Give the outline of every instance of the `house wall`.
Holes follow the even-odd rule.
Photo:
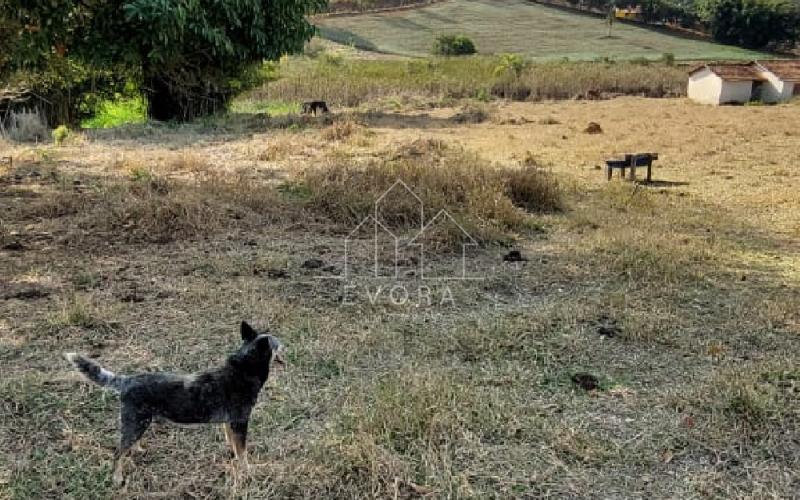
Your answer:
[[[755,97],[766,103],[770,103],[783,102],[789,100],[793,96],[794,84],[790,82],[785,82],[780,79],[773,73],[769,71],[761,71],[760,74],[767,80],[761,87],[760,95]]]
[[[689,76],[687,92],[688,97],[694,101],[706,104],[719,104],[722,90],[723,81],[716,75],[707,68],[705,68]]]
[[[749,101],[751,97],[753,82],[748,80],[749,81],[724,81],[721,88],[721,92],[719,100],[720,104],[737,103],[745,103]]]

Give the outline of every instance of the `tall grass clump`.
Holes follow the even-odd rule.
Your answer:
[[[561,206],[561,192],[549,173],[532,169],[517,173],[483,160],[472,152],[434,140],[419,140],[391,149],[364,164],[356,164],[348,159],[334,158],[327,163],[306,170],[301,179],[310,195],[308,202],[313,209],[337,222],[355,226],[373,212],[376,201],[400,180],[423,202],[426,224],[443,209],[481,243],[487,244],[503,240],[509,236],[509,231],[524,229],[528,220],[526,211],[551,211]],[[393,230],[403,231],[419,228],[419,204],[415,197],[400,189],[393,189],[388,205],[392,208],[382,215],[382,221]],[[455,234],[443,235],[445,246]]]
[[[653,97],[676,96],[685,94],[685,72],[680,68],[662,63],[654,63],[646,66],[623,62],[611,64],[600,62],[552,62],[527,64],[515,56],[509,55],[501,58],[478,56],[465,58],[441,57],[410,61],[388,60],[344,59],[332,64],[323,58],[287,58],[281,64],[278,78],[247,94],[242,99],[293,102],[311,99],[323,99],[336,105],[351,106],[397,96],[421,96],[434,100],[470,98],[485,92],[487,87],[495,97],[519,100],[568,99],[584,96],[590,93],[640,95]]]

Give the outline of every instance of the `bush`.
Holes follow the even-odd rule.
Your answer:
[[[518,170],[514,170],[508,173],[505,180],[506,188],[506,194],[515,205],[530,211],[540,212],[545,211],[557,211],[563,208],[559,187],[551,174],[534,165],[529,164]]]
[[[484,244],[508,240],[507,230],[525,229],[527,218],[521,207],[531,211],[547,211],[560,208],[561,192],[551,177],[540,170],[530,169],[517,173],[491,164],[463,149],[447,145],[441,141],[420,139],[393,149],[362,165],[354,164],[346,158],[337,158],[326,164],[319,165],[304,172],[301,181],[309,193],[309,206],[332,220],[354,227],[374,211],[374,202],[400,179],[422,200],[427,220],[444,209],[478,242]],[[381,221],[394,231],[419,229],[419,202],[409,195],[398,199],[391,199],[392,211]],[[456,234],[437,235],[438,241],[430,242],[447,249],[458,244]]]
[[[501,76],[510,75],[519,78],[526,66],[525,60],[519,54],[506,53],[508,54],[501,54],[498,60],[498,63],[494,70],[495,76]]]
[[[64,140],[69,136],[69,131],[68,127],[64,125],[61,125],[52,131],[52,137],[55,144],[59,146],[63,144]]]
[[[47,135],[48,129],[43,118],[38,111],[39,110],[23,110],[15,112],[11,112],[6,125],[0,128],[1,134],[13,141],[20,142],[39,142],[44,140]]]
[[[449,56],[468,55],[476,53],[476,49],[474,43],[467,37],[463,35],[454,35],[442,34],[435,39],[432,51],[434,55]]]

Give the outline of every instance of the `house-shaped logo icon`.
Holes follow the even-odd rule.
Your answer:
[[[344,242],[344,269],[343,278],[347,279],[359,273],[377,278],[384,277],[398,278],[402,267],[414,262],[417,268],[414,274],[421,279],[468,279],[466,261],[467,247],[478,247],[477,242],[447,210],[439,210],[429,222],[425,223],[425,208],[422,199],[402,180],[398,179],[376,199],[372,213],[368,215],[349,233]],[[433,259],[426,259],[426,252],[435,246],[432,242],[444,239],[461,252],[457,267],[433,272],[425,265]],[[414,228],[414,235],[410,238],[401,238],[390,227]],[[371,239],[371,248],[364,248],[365,242]],[[369,263],[364,262],[365,255],[369,255]]]

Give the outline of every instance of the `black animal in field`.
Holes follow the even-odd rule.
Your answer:
[[[330,113],[329,109],[325,101],[317,100],[313,101],[307,101],[302,104],[302,114],[312,114],[316,116],[318,112],[325,113]]]

